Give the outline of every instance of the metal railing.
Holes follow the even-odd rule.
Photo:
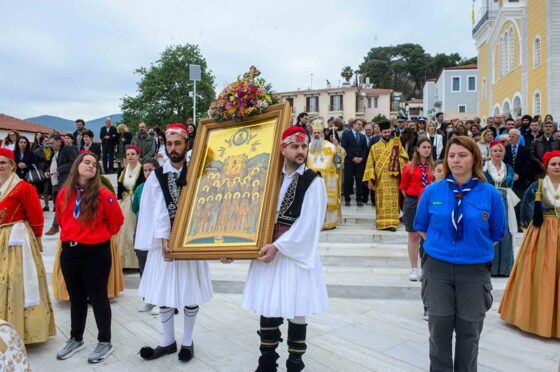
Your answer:
[[[495,10],[486,10],[481,13],[482,15],[479,20],[474,27],[471,34],[475,35],[477,31],[481,28],[483,24],[487,21],[495,19],[497,15],[497,11]]]

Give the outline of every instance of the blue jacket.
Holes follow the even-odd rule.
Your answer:
[[[436,259],[455,264],[479,264],[492,261],[494,256],[493,242],[501,241],[506,234],[507,228],[505,210],[502,199],[496,188],[485,182],[481,182],[463,197],[463,240],[454,243],[454,236],[455,232],[451,219],[451,213],[455,206],[456,197],[445,179],[428,186],[423,193],[418,205],[414,225],[415,230],[426,233],[426,240],[423,246],[427,253]]]

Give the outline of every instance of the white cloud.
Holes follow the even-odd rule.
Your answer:
[[[120,98],[126,94],[134,96],[138,77],[132,72],[137,68],[155,62],[166,46],[187,43],[198,44],[216,78],[217,91],[254,63],[278,91],[309,87],[312,73],[314,87],[324,86],[327,80],[336,85],[343,66],[357,67],[371,47],[411,42],[421,44],[430,54],[458,52],[463,56],[471,57],[477,54],[471,37],[470,0],[380,1],[357,0],[353,1],[327,0],[268,2],[254,0],[220,1],[167,0],[156,2],[147,0],[121,1],[100,0],[93,2],[67,0],[54,2],[33,2],[32,8],[27,1],[3,3],[2,12],[11,16],[4,22],[0,40],[0,112],[20,117],[50,114],[68,118],[83,117],[87,119],[120,111]]]

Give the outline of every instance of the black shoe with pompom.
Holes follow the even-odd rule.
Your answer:
[[[172,354],[177,352],[177,346],[176,342],[174,342],[168,346],[162,347],[158,345],[155,349],[150,347],[142,347],[140,350],[140,355],[143,359],[148,360],[154,360],[159,358],[165,355]]]
[[[182,362],[187,362],[191,360],[194,356],[194,342],[189,346],[182,345],[178,355],[178,359]]]

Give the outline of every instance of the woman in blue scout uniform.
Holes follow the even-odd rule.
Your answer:
[[[492,305],[491,263],[494,256],[494,244],[502,240],[506,231],[505,211],[499,192],[486,182],[482,170],[482,157],[477,145],[473,140],[465,136],[455,136],[448,142],[444,158],[444,169],[445,179],[426,188],[419,202],[414,227],[423,236],[426,255],[423,277],[423,300],[429,310],[430,354],[431,370],[446,371],[458,370],[475,371],[477,367],[478,345],[485,315]],[[453,331],[456,337],[455,362],[452,357],[452,341]]]

